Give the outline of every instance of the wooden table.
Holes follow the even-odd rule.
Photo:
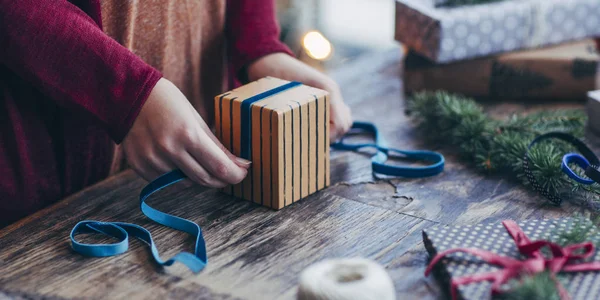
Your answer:
[[[126,254],[108,258],[86,258],[70,250],[69,232],[78,221],[86,219],[131,222],[149,228],[164,259],[182,250],[192,251],[193,238],[149,221],[139,212],[138,195],[145,182],[129,171],[101,182],[7,228],[0,231],[0,298],[28,299],[32,298],[69,299],[75,298],[184,299],[294,299],[300,272],[308,266],[323,259],[342,257],[368,257],[385,266],[394,281],[398,298],[427,299],[444,297],[443,290],[436,281],[423,275],[428,256],[422,243],[421,230],[440,224],[467,224],[511,218],[516,220],[560,217],[581,209],[567,204],[560,208],[547,206],[539,196],[511,181],[487,176],[470,169],[443,145],[424,144],[410,121],[405,115],[401,76],[401,55],[399,50],[368,55],[332,72],[342,87],[347,101],[351,104],[356,119],[375,121],[392,146],[405,149],[430,149],[444,152],[447,160],[446,172],[434,178],[373,180],[367,155],[345,152],[332,152],[332,186],[293,205],[277,212],[206,189],[195,187],[184,189],[174,186],[162,191],[151,200],[156,207],[193,220],[203,228],[208,247],[209,265],[200,275],[194,275],[179,264],[162,270],[152,263],[146,246],[135,240]],[[492,115],[503,116],[511,112],[561,106],[581,106],[581,104],[540,103],[527,105],[511,103],[488,104],[487,108]]]

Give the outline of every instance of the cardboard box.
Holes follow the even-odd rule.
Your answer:
[[[224,188],[223,192],[276,209],[280,209],[293,203],[328,186],[330,182],[329,139],[329,101],[328,92],[298,83],[285,81],[277,78],[267,77],[215,97],[216,135],[233,154],[252,161],[252,166],[247,177],[242,183]]]
[[[484,4],[449,7],[436,7],[435,0],[396,0],[395,39],[417,53],[437,63],[447,63],[519,50],[536,48],[589,38],[600,37],[600,0],[509,0]]]
[[[406,56],[404,68],[404,83],[405,91],[409,93],[425,90],[443,90],[462,94],[473,97],[481,97],[504,100],[515,99],[529,99],[542,98],[546,99],[585,100],[588,92],[595,89],[595,81],[598,74],[598,64],[600,58],[593,40],[588,40],[547,48],[509,53],[483,58],[449,64],[436,64],[411,52]]]

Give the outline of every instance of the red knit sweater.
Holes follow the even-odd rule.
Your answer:
[[[122,141],[161,74],[104,33],[102,29],[99,0],[0,0],[0,228],[106,177],[108,173],[112,156],[112,143]],[[227,3],[227,35],[233,71],[237,71],[256,58],[274,52],[290,52],[279,40],[273,0],[234,0]]]

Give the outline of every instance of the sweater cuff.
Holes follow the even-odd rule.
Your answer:
[[[135,95],[130,103],[129,107],[124,109],[125,114],[121,117],[119,122],[109,128],[109,134],[116,144],[120,144],[126,136],[140,112],[142,108],[156,84],[163,77],[161,72],[149,66],[144,72],[144,76],[145,80],[138,86],[140,88],[133,94]]]

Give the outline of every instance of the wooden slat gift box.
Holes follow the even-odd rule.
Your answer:
[[[225,187],[222,192],[275,209],[281,209],[330,185],[329,144],[329,101],[327,92],[298,82],[291,82],[271,77],[265,77],[215,97],[215,122],[217,136],[234,155],[252,161],[252,165],[246,178],[237,185]]]

